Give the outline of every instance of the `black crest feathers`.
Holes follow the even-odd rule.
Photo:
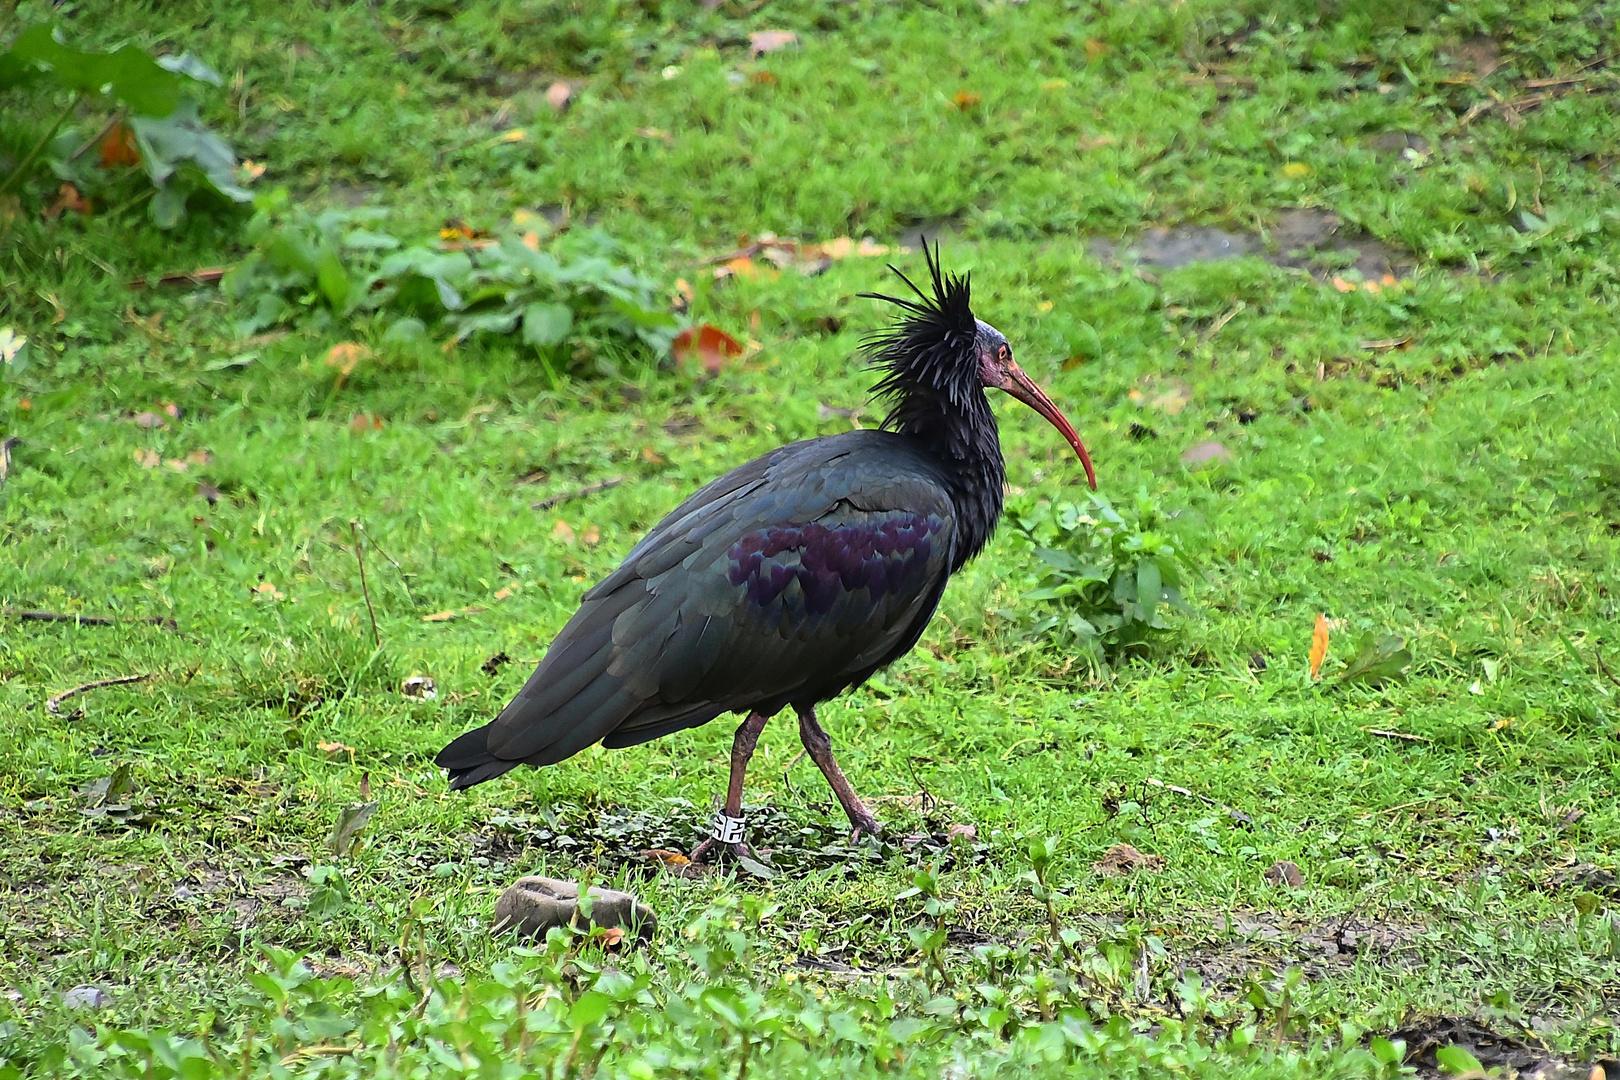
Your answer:
[[[974,347],[978,324],[970,306],[970,276],[943,273],[937,243],[931,251],[925,242],[924,251],[934,295],[927,295],[905,274],[892,264],[890,268],[916,295],[916,300],[879,293],[864,293],[859,295],[892,303],[902,310],[902,316],[891,326],[870,336],[862,345],[874,368],[883,373],[872,393],[890,399],[893,407],[885,426],[896,427],[903,418],[907,398],[919,394],[942,395],[954,405],[979,382]]]

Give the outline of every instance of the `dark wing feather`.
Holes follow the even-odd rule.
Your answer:
[[[522,690],[492,723],[453,742],[439,758],[459,788],[507,770],[496,763],[552,764],[599,740],[609,747],[628,746],[744,708],[773,712],[790,703],[819,701],[838,693],[910,648],[933,612],[947,578],[954,535],[954,511],[936,467],[905,438],[885,432],[854,432],[781,448],[722,477],[681,504],[636,546],[618,569],[591,590]]]

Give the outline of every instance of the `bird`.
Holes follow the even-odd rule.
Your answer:
[[[734,713],[744,717],[733,738],[725,803],[690,861],[750,855],[742,806],[745,771],[768,719],[791,706],[806,753],[822,772],[852,826],[851,842],[882,830],[839,766],[815,710],[912,650],[934,614],[950,577],[986,548],[1003,510],[1006,470],[987,389],[1001,389],[1051,422],[1078,456],[1092,490],[1097,482],[1088,451],[1067,418],[1015,361],[1007,337],[971,311],[971,275],[942,272],[939,248],[923,245],[931,293],[891,266],[914,296],[861,293],[898,308],[894,322],[865,338],[860,349],[879,376],[872,393],[889,408],[882,425],[787,444],[738,466],[685,499],[634,546],[617,569],[589,590],[520,691],[491,722],[460,735],[435,757],[454,790],[467,789],[525,765],[552,766],[597,743],[611,749],[633,746]]]

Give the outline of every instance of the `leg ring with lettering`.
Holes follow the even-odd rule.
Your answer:
[[[712,837],[722,843],[733,844],[742,842],[745,834],[745,819],[741,817],[732,817],[722,810],[717,813],[716,818],[711,830]]]

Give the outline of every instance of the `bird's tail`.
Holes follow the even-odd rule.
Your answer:
[[[434,764],[448,771],[451,790],[462,790],[502,775],[521,765],[521,761],[500,759],[491,754],[488,746],[489,724],[467,732],[454,740],[437,755]]]

